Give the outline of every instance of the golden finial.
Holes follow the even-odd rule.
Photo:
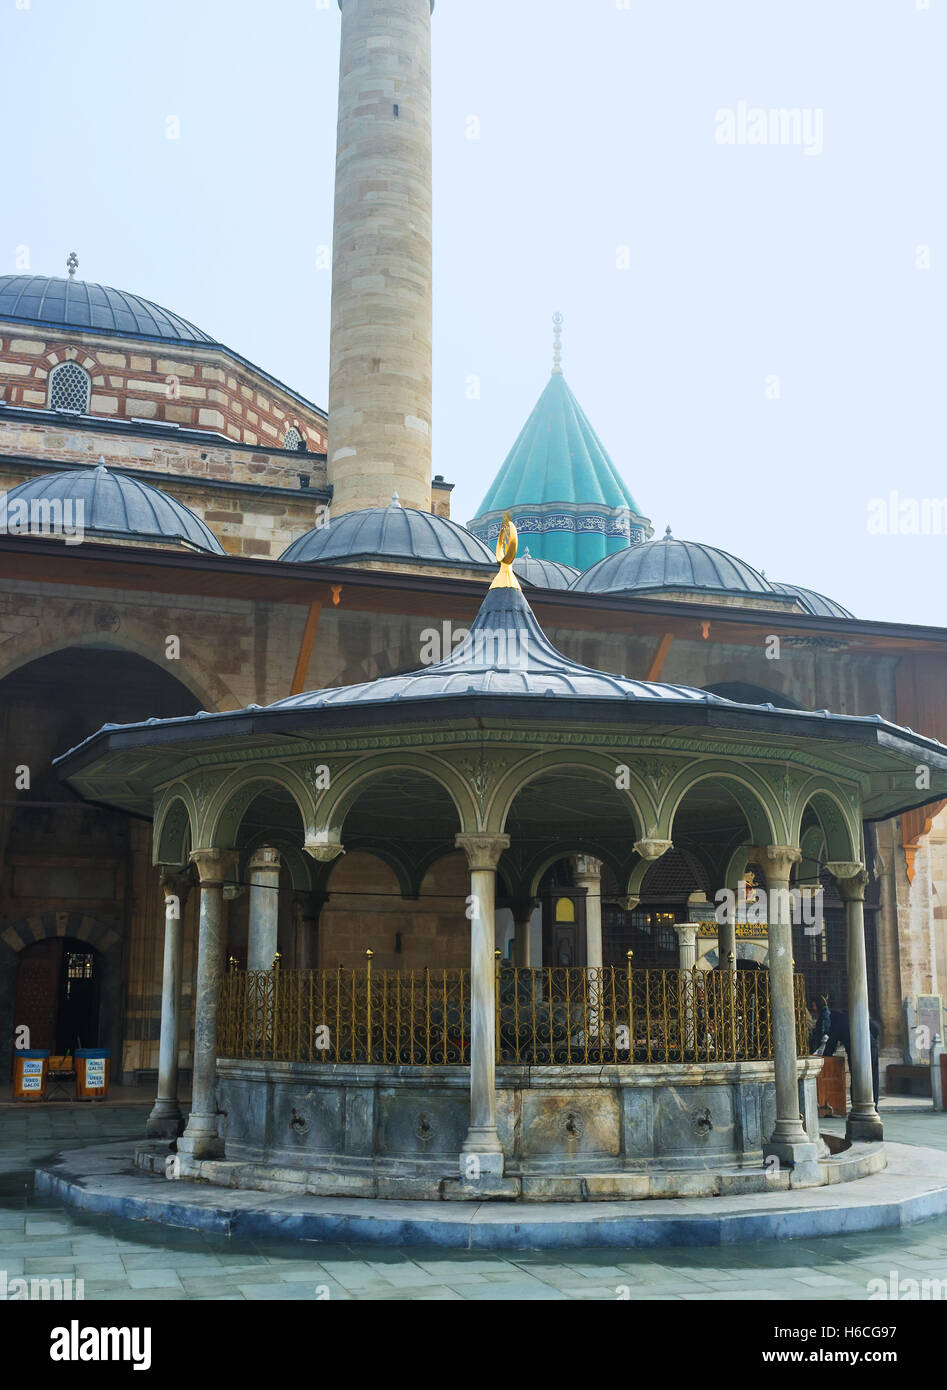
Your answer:
[[[496,544],[495,551],[500,567],[490,587],[495,588],[508,587],[520,590],[520,585],[512,567],[517,551],[517,529],[511,518],[510,514],[506,511]]]

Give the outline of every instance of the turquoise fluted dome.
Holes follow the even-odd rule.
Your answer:
[[[614,552],[641,541],[651,534],[650,526],[560,371],[554,372],[468,529],[492,546],[508,510],[534,559],[555,561],[582,570]]]

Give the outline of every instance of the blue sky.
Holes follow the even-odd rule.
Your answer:
[[[945,177],[947,0],[445,0],[434,17],[435,203],[435,470],[455,482],[454,518],[469,520],[549,376],[553,310],[565,313],[565,374],[655,529],[726,547],[778,580],[806,583],[837,598],[862,617],[947,623],[942,576],[947,535],[870,534],[871,500],[945,499]],[[329,273],[317,265],[331,232],[339,15],[335,0],[2,0],[0,118],[5,138],[0,221],[0,273],[15,271],[17,247],[28,246],[32,271],[62,275],[67,251],[78,251],[81,276],[140,293],[180,313],[321,404],[327,400]],[[796,144],[719,144],[724,111],[737,120],[741,101],[749,111],[796,110],[821,123],[821,152]],[[167,139],[168,117],[180,119],[180,139]]]

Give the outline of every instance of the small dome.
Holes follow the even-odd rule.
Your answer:
[[[527,549],[523,556],[514,561],[513,570],[519,579],[531,586],[549,589],[568,589],[580,573],[578,569],[560,562],[532,557]]]
[[[183,318],[139,296],[91,282],[53,277],[24,275],[0,275],[0,319],[13,319],[28,323],[163,340],[179,343],[213,343],[217,341]]]
[[[6,523],[11,533],[50,534],[51,526],[64,522],[67,527],[74,525],[84,534],[136,541],[182,543],[216,554],[224,554],[223,548],[204,522],[184,504],[160,490],[136,478],[110,471],[101,458],[97,468],[74,469],[30,479],[6,494]]]
[[[854,615],[837,602],[808,588],[801,586],[770,581],[772,588],[777,592],[796,598],[807,613],[817,616],[852,619]]]
[[[314,528],[293,541],[280,558],[285,561],[310,564],[323,563],[343,564],[362,560],[391,561],[401,564],[426,564],[466,568],[488,566],[495,571],[496,563],[493,553],[465,528],[450,520],[421,510],[403,507],[395,496],[387,507],[368,508],[350,512],[324,526]]]
[[[747,595],[773,595],[773,588],[760,573],[744,562],[712,546],[679,540],[671,536],[669,530],[664,537],[629,547],[608,556],[580,575],[570,588],[578,592],[609,593],[693,589],[708,593],[723,593]]]

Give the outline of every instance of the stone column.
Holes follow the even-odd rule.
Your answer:
[[[333,252],[327,469],[334,517],[358,508],[388,505],[394,490],[404,506],[431,511],[432,311],[431,0],[340,0],[342,27]]]
[[[474,1180],[502,1176],[504,1158],[496,1123],[495,1065],[496,1049],[495,1018],[496,995],[495,972],[495,893],[496,869],[500,856],[510,843],[509,835],[457,834],[455,844],[466,853],[471,875],[471,890],[468,908],[471,931],[471,1030],[470,1053],[471,1088],[470,1125],[460,1156],[461,1177]]]
[[[178,1152],[199,1159],[221,1157],[224,1147],[217,1130],[216,1081],[218,995],[221,971],[220,956],[220,939],[223,903],[223,884],[235,867],[236,854],[233,850],[203,849],[190,852],[190,861],[196,865],[200,881],[200,908],[196,991],[194,1007],[194,1057],[192,1107],[185,1132],[178,1141]]]
[[[883,1138],[883,1127],[875,1106],[871,1062],[867,963],[864,924],[864,899],[868,876],[864,865],[859,862],[829,862],[825,866],[835,879],[845,904],[846,916],[846,954],[851,1054],[849,1061],[851,1072],[852,1102],[846,1125],[846,1135],[850,1140],[879,1141]]]
[[[312,892],[301,894],[294,902],[295,958],[295,968],[301,970],[310,970],[318,967],[318,926],[322,907],[327,900],[328,894]]]
[[[278,948],[278,932],[280,857],[277,851],[268,847],[261,847],[254,852],[248,863],[249,893],[248,971],[270,970]]]
[[[603,965],[602,909],[601,887],[602,879],[602,862],[586,854],[579,854],[574,857],[574,871],[575,887],[586,890],[586,963],[588,967],[599,968]]]
[[[146,1124],[146,1133],[149,1137],[173,1139],[180,1135],[184,1127],[184,1118],[178,1099],[178,1076],[182,971],[182,914],[191,885],[189,874],[161,869],[160,879],[165,901],[164,944],[157,1097]]]
[[[764,1154],[778,1157],[781,1165],[793,1168],[793,1185],[818,1184],[821,1180],[817,1162],[818,1148],[806,1132],[800,1111],[796,1042],[791,900],[789,884],[792,866],[801,861],[801,849],[792,846],[774,845],[751,850],[751,857],[763,867],[766,875],[768,908],[768,958],[771,1026],[774,1060],[776,1115],[774,1130],[764,1147]]]
[[[539,900],[533,898],[521,898],[510,901],[510,906],[513,916],[515,929],[513,953],[514,957],[513,963],[518,966],[531,967],[533,963],[531,959],[531,927],[533,914]]]

